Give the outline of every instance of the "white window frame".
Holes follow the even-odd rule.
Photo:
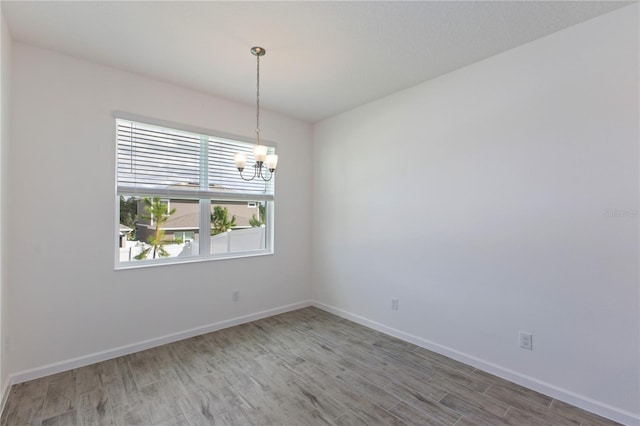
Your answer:
[[[118,178],[118,123],[122,120],[141,124],[197,134],[203,137],[207,137],[239,143],[254,145],[255,141],[242,137],[211,130],[154,119],[121,112],[117,112],[113,114],[116,139],[115,194],[115,251],[114,258],[116,270],[163,265],[180,264],[216,260],[270,255],[274,253],[275,175],[273,180],[271,193],[263,195],[251,193],[247,194],[240,192],[227,193],[223,191],[197,189],[189,191],[161,188],[138,187],[130,185],[119,185]],[[171,257],[152,259],[124,261],[120,261],[119,241],[120,235],[119,229],[120,219],[120,196],[129,197],[159,197],[163,200],[180,199],[188,199],[199,200],[199,254],[185,257]],[[218,201],[259,202],[265,202],[266,206],[265,239],[265,248],[257,250],[211,254],[210,223],[211,206]],[[261,140],[261,143],[275,150],[277,143]],[[200,164],[200,170],[201,178],[205,175],[207,166]],[[238,180],[242,179],[238,172]]]

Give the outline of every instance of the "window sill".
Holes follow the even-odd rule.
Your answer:
[[[194,256],[184,260],[176,261],[175,258],[170,258],[150,260],[123,262],[117,262],[114,268],[116,271],[121,270],[127,270],[161,266],[178,265],[214,261],[233,259],[249,258],[267,256],[275,254],[273,250],[263,250],[257,251],[231,253],[205,257]]]

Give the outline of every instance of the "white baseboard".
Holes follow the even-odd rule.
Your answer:
[[[504,379],[523,386],[598,415],[626,425],[640,425],[640,416],[558,387],[478,358],[424,339],[366,318],[317,301],[312,301],[313,306],[354,322],[427,349],[495,375]]]
[[[85,366],[163,345],[219,330],[306,307],[311,306],[311,301],[303,301],[297,303],[242,316],[222,321],[143,341],[95,353],[82,356],[11,374],[6,387],[19,383]],[[3,404],[8,392],[8,388],[3,396]]]
[[[5,379],[5,383],[4,387],[1,389],[0,408],[0,413],[4,413],[8,399],[9,391],[10,391],[11,383],[10,378]]]

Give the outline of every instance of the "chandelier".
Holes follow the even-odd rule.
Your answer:
[[[258,178],[269,182],[273,177],[278,161],[278,156],[274,154],[267,154],[268,147],[260,144],[260,57],[265,55],[266,50],[260,47],[253,47],[250,52],[256,56],[257,62],[256,108],[256,144],[253,148],[253,155],[255,160],[253,176],[246,178],[243,174],[247,159],[245,153],[236,153],[234,156],[234,161],[242,179],[246,181],[250,181]]]

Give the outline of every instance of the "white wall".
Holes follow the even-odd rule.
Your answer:
[[[635,4],[528,44],[321,122],[314,127],[313,237],[313,296],[320,306],[393,333],[605,415],[636,423],[640,409],[639,250],[638,5]],[[518,330],[533,332],[534,351],[518,348]],[[399,311],[391,311],[391,298],[399,298]]]
[[[92,361],[94,354],[243,316],[308,302],[310,295],[310,186],[311,125],[263,110],[262,134],[265,139],[277,142],[280,161],[277,175],[275,255],[270,256],[114,271],[115,159],[114,110],[249,137],[254,133],[255,106],[239,104],[22,44],[13,45],[11,166],[9,177],[12,189],[7,199],[9,247],[4,253],[10,287],[12,339],[9,350],[10,371],[24,378],[46,372],[49,363],[64,363],[77,357]],[[240,291],[240,302],[231,303],[232,290]],[[86,245],[65,244],[82,239]]]
[[[8,375],[6,349],[6,344],[8,337],[8,308],[7,288],[8,282],[5,278],[6,270],[4,266],[6,262],[4,255],[5,236],[4,227],[6,216],[4,212],[6,207],[5,194],[8,187],[7,183],[8,157],[10,114],[10,78],[12,51],[11,36],[3,15],[0,13],[0,70],[1,80],[0,91],[1,95],[0,146],[0,401],[4,401],[6,387],[8,386]]]

